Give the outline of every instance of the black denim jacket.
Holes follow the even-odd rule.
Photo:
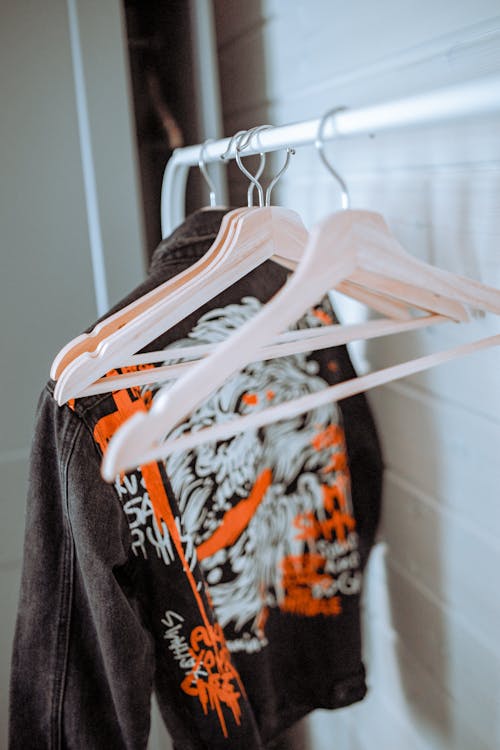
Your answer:
[[[100,477],[100,459],[111,434],[136,409],[148,409],[156,388],[135,388],[83,399],[59,408],[53,398],[54,383],[50,381],[40,397],[32,452],[22,585],[12,663],[10,749],[145,749],[149,732],[151,692],[156,692],[164,719],[178,749],[219,748],[257,750],[313,708],[338,708],[363,698],[366,690],[361,651],[359,601],[362,573],[375,533],[379,513],[382,464],[375,427],[364,396],[359,395],[308,414],[138,469],[108,485]],[[178,428],[180,432],[313,391],[354,375],[345,347],[253,364],[235,376]],[[149,346],[148,350],[221,340],[265,303],[286,280],[286,272],[269,260]],[[208,249],[218,230],[223,211],[198,211],[156,249],[148,279],[114,309],[121,307],[187,268]],[[328,301],[323,299],[298,325],[322,325],[333,320]]]

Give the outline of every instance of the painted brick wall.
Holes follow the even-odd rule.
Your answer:
[[[381,540],[373,552],[365,589],[365,657],[369,675],[370,695],[360,704],[335,713],[317,712],[302,730],[308,736],[295,745],[315,750],[401,750],[493,750],[500,747],[500,650],[499,544],[500,532],[500,350],[491,350],[371,392],[370,397],[382,438],[387,466]],[[392,99],[500,71],[500,19],[497,0],[421,2],[355,0],[349,4],[324,0],[265,0],[250,3],[214,0],[226,134],[267,121],[278,124],[316,117],[335,105],[355,106]],[[349,185],[353,206],[379,211],[409,252],[427,261],[500,287],[500,116],[342,140],[328,146],[328,153]],[[385,366],[500,330],[500,321],[491,315],[462,326],[447,324],[441,328],[388,338],[352,348],[359,371]],[[273,200],[299,211],[307,225],[339,207],[339,191],[311,148],[299,151]],[[336,308],[345,321],[365,318],[367,312],[339,297]],[[230,176],[233,200],[243,202],[244,184],[233,167]]]

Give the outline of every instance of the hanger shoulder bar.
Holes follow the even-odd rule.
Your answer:
[[[278,337],[274,343],[262,347],[256,356],[256,360],[273,359],[308,351],[319,350],[345,344],[357,340],[368,340],[389,335],[417,330],[432,325],[443,322],[450,322],[448,317],[437,315],[429,315],[407,320],[378,319],[359,324],[345,325],[333,325],[322,328],[288,332],[302,336],[287,337],[286,333]],[[160,383],[178,379],[200,360],[196,358],[190,361],[150,368],[103,378],[84,389],[81,396],[90,396],[133,387],[144,387],[152,383]],[[127,363],[126,367],[157,362],[166,362],[169,358],[206,356],[216,349],[217,344],[210,344],[139,355],[134,355]],[[171,356],[175,350],[176,356]]]
[[[173,439],[165,441],[139,456],[135,456],[130,466],[118,464],[121,471],[162,459],[173,453],[190,450],[204,443],[226,440],[247,430],[255,430],[277,421],[291,418],[334,401],[338,401],[390,382],[493,346],[500,346],[500,334],[486,338],[396,365],[331,386],[323,390],[273,407],[269,407],[258,413],[236,418],[230,421]],[[117,472],[116,457],[109,449],[102,462],[102,475],[105,480],[112,482]],[[146,418],[144,414],[136,414],[130,421]]]

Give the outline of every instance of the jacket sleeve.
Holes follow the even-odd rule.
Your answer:
[[[47,389],[40,399],[31,457],[22,580],[12,661],[9,740],[11,750],[43,750],[47,748],[106,748],[139,750],[146,747],[149,729],[154,656],[152,638],[142,621],[139,604],[133,596],[130,532],[115,489],[100,478],[99,457],[90,433],[80,418],[67,407],[58,408]]]

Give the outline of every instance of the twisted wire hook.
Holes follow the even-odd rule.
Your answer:
[[[224,161],[227,159],[233,147],[233,143],[241,141],[243,142],[243,148],[246,148],[252,135],[258,129],[271,126],[259,126],[259,128],[252,128],[249,130],[240,130],[230,138],[230,140],[225,152],[219,157]],[[247,192],[247,203],[249,207],[253,207],[253,195],[256,184],[254,180],[258,181],[264,170],[266,161],[265,154],[261,152],[259,166],[252,180],[250,176],[250,183]],[[237,164],[248,178],[249,173],[241,167],[241,161]]]
[[[286,158],[283,166],[271,181],[266,189],[264,201],[264,206],[269,206],[272,191],[274,187],[289,166],[290,158],[296,151],[292,148],[287,146],[286,153]],[[236,149],[237,153],[247,147],[250,142],[253,135],[264,130],[271,128],[273,126],[267,125],[262,125],[250,129],[248,132],[246,137],[241,138],[238,142]],[[255,177],[260,177],[261,170],[259,170]],[[241,169],[241,162],[238,161],[239,165]],[[259,192],[259,197],[261,200],[261,195]]]
[[[261,175],[264,167],[265,157],[263,153],[261,153],[261,163],[257,171],[256,175],[252,175],[243,164],[241,160],[241,151],[248,146],[249,143],[254,134],[270,127],[269,125],[263,125],[252,128],[239,137],[236,144],[235,156],[238,166],[245,176],[250,180],[251,184],[247,193],[249,199],[252,191],[254,186],[257,190],[259,199],[259,206],[264,207],[264,192],[262,186],[257,178]]]
[[[219,156],[224,162],[228,158],[230,153],[237,138],[241,137],[249,131],[246,130],[238,130],[230,139],[228,145],[224,153]]]
[[[241,160],[242,152],[249,144],[253,136],[259,132],[271,128],[271,125],[261,125],[249,129],[248,131],[239,131],[231,140],[228,147],[222,156],[224,159],[230,151],[234,140],[236,140],[235,157],[239,168],[251,183],[247,191],[248,201],[248,205],[251,205],[251,199],[254,187],[257,188],[259,199],[259,206],[261,207],[270,205],[271,194],[274,187],[288,167],[291,157],[296,151],[292,148],[287,146],[286,153],[285,163],[279,171],[273,178],[267,187],[264,196],[264,190],[258,179],[261,175],[265,164],[265,154],[261,153],[261,162],[257,171],[254,176],[249,172],[243,164]]]

